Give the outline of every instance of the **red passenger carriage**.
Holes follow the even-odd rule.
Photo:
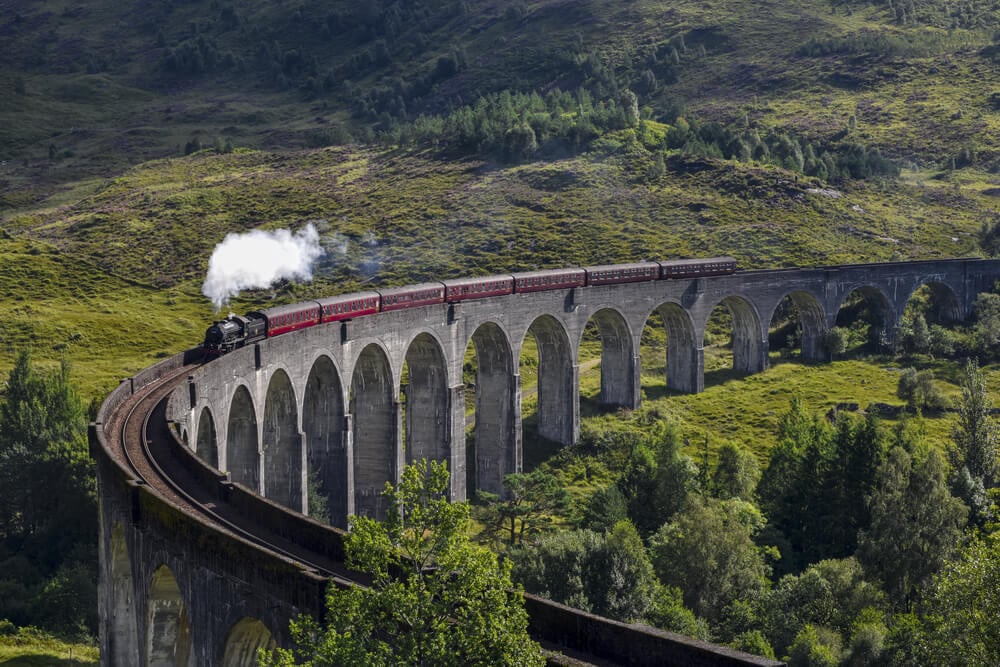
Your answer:
[[[289,305],[279,306],[249,313],[249,315],[263,317],[267,323],[267,336],[270,337],[316,325],[320,319],[320,305],[315,301],[308,301]]]
[[[379,290],[381,297],[381,311],[388,311],[420,306],[442,303],[445,298],[445,287],[443,283],[436,282]]]
[[[513,275],[514,283],[514,292],[519,293],[543,291],[576,287],[585,285],[586,279],[586,270],[579,268],[562,269],[517,273]]]
[[[511,294],[513,290],[513,277],[509,275],[496,275],[483,277],[448,280],[443,281],[445,288],[445,301],[452,302],[470,299],[476,299]]]
[[[642,262],[638,263],[586,267],[587,285],[599,285],[638,282],[654,280],[659,278],[661,268],[659,263],[653,262]]]
[[[361,292],[320,299],[318,303],[322,308],[322,319],[323,323],[353,318],[378,312],[380,305],[380,296],[378,292],[371,291],[367,292]]]
[[[714,258],[673,260],[660,263],[661,267],[660,279],[676,279],[730,274],[736,271],[736,259],[732,257],[716,257]]]

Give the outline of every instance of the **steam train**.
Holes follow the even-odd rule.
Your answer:
[[[376,313],[442,303],[454,303],[470,299],[589,286],[673,279],[685,279],[730,274],[736,271],[736,260],[731,257],[646,262],[548,270],[438,281],[406,286],[346,294],[250,312],[244,316],[234,315],[213,324],[206,332],[203,349],[207,357],[217,356],[264,339],[324,323],[350,319]]]

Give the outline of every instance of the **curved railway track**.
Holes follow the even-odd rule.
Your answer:
[[[331,556],[326,534],[309,545],[295,540],[302,535],[293,531],[281,536],[253,516],[253,511],[243,510],[225,500],[231,496],[208,481],[213,477],[192,472],[190,456],[171,429],[166,418],[167,403],[171,394],[199,364],[183,364],[140,388],[110,411],[104,427],[104,450],[139,484],[145,487],[168,504],[212,530],[312,575],[322,577],[338,586],[371,585],[367,577],[347,569],[343,561]],[[613,653],[623,655],[621,659],[609,659],[604,648],[594,655],[589,630],[580,635],[578,613],[527,594],[526,599],[539,615],[542,626],[531,631],[552,664],[590,665],[598,667],[632,663],[629,652],[616,648]],[[676,637],[646,637],[648,628],[589,618],[585,622],[612,624],[598,629],[605,632],[625,633],[654,643],[657,655],[681,656],[671,664],[689,664],[688,658],[698,658],[697,664],[740,665],[778,665],[782,664],[745,655],[735,658],[725,654],[733,652],[696,641],[678,642]],[[312,529],[330,530],[329,541],[338,539],[333,529],[302,517],[290,509],[280,508],[294,521],[307,521]],[[566,632],[567,627],[576,628],[576,634]],[[216,485],[229,483],[215,480]],[[300,522],[295,530],[303,530]]]
[[[139,391],[115,413],[117,423],[106,430],[110,437],[113,452],[133,473],[140,482],[160,495],[173,506],[208,523],[218,531],[289,560],[320,575],[335,578],[345,583],[364,583],[359,575],[348,570],[343,563],[311,550],[273,533],[246,514],[223,502],[200,482],[178,461],[177,442],[170,430],[165,417],[165,404],[170,394],[197,365],[190,364],[181,367]]]

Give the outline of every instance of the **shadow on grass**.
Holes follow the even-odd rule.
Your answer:
[[[653,385],[642,385],[641,389],[641,393],[644,401],[653,401],[670,397],[689,395],[687,392],[669,388],[665,385],[661,384]]]
[[[748,376],[750,373],[739,372],[732,368],[722,368],[704,372],[704,385],[706,388],[711,386],[722,385],[728,382],[742,379]]]
[[[524,419],[522,429],[523,472],[530,472],[560,451],[564,446],[559,443],[540,436],[537,430],[537,413]]]
[[[581,418],[588,418],[617,413],[621,408],[620,406],[601,403],[596,395],[586,396],[580,395],[580,408]]]

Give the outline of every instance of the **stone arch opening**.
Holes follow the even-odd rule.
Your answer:
[[[502,482],[505,475],[520,471],[520,431],[516,426],[517,407],[516,402],[517,377],[514,372],[513,355],[509,339],[505,332],[494,323],[485,323],[474,332],[463,366],[463,378],[466,388],[466,402],[473,404],[474,414],[471,438],[467,439],[466,463],[467,487],[471,496],[476,489],[499,495],[503,492]]]
[[[230,407],[227,429],[226,448],[227,457],[226,465],[232,481],[244,485],[256,493],[260,493],[260,465],[257,422],[252,398],[248,389],[241,384],[235,391]]]
[[[198,421],[198,429],[196,443],[196,453],[204,462],[213,467],[219,468],[218,451],[218,443],[216,430],[214,420],[210,409],[206,406],[202,411]]]
[[[119,665],[139,664],[139,647],[136,612],[134,601],[134,591],[132,583],[132,569],[123,527],[120,523],[116,523],[111,533],[110,548],[111,610],[111,626],[108,638],[109,642],[110,664]]]
[[[930,281],[917,287],[901,306],[901,310],[898,314],[894,334],[894,340],[897,350],[906,354],[938,354],[947,356],[953,354],[955,349],[955,337],[946,330],[949,326],[964,319],[963,308],[955,292],[945,283]]]
[[[730,296],[721,300],[713,309],[705,325],[704,342],[706,348],[704,365],[705,371],[718,371],[730,366],[733,372],[740,374],[759,372],[767,367],[766,341],[762,339],[760,321],[754,306],[744,298],[736,296]]]
[[[826,328],[826,317],[822,304],[813,294],[805,291],[794,291],[785,295],[775,308],[770,318],[768,344],[770,350],[779,351],[782,356],[791,356],[797,348],[803,361],[819,361],[827,358],[824,350],[823,339]]]
[[[298,430],[298,417],[294,389],[287,373],[279,369],[270,378],[265,401],[262,444],[264,468],[263,484],[265,497],[297,511],[303,511],[303,489],[302,438]]]
[[[525,431],[534,431],[539,437],[556,444],[572,444],[576,438],[578,404],[576,392],[577,370],[573,357],[569,338],[562,324],[552,316],[544,315],[535,320],[530,326],[522,348],[521,361],[521,378],[534,376],[536,380],[534,392],[537,406],[533,428],[530,420],[525,420]],[[523,454],[529,467],[540,462],[542,452],[533,452],[539,456],[528,457],[528,451]],[[540,442],[539,449],[545,449]]]
[[[330,358],[322,355],[313,365],[308,377],[304,397],[302,424],[307,452],[308,486],[308,514],[314,518],[343,528],[347,528],[349,486],[348,473],[349,464],[342,387],[338,371]]]
[[[236,623],[228,633],[221,662],[221,667],[252,667],[257,665],[256,656],[258,649],[270,650],[278,646],[272,634],[260,620],[246,617]]]
[[[356,364],[351,383],[351,406],[350,411],[353,416],[353,462],[355,493],[355,514],[379,519],[383,517],[387,508],[382,494],[386,482],[395,482],[398,474],[397,468],[399,458],[398,443],[400,412],[394,398],[394,387],[392,371],[386,353],[373,343],[363,350]]]
[[[665,380],[666,389],[688,393],[698,393],[702,387],[701,347],[695,336],[693,323],[688,312],[676,303],[665,303],[657,307],[646,320],[641,337],[642,370],[644,374],[653,376],[641,387],[648,397],[654,397],[664,390],[659,383]]]
[[[838,309],[835,322],[837,327],[845,332],[846,352],[880,354],[892,348],[894,336],[893,308],[890,300],[882,290],[873,286],[861,286],[848,293],[842,301]]]
[[[195,664],[190,623],[187,610],[174,574],[167,565],[162,565],[154,573],[150,582],[147,617],[147,664],[151,667],[185,667]]]
[[[405,458],[407,463],[425,458],[450,463],[450,447],[448,430],[449,420],[449,406],[447,380],[447,369],[444,356],[438,343],[432,336],[422,332],[411,342],[405,357],[405,374],[406,384],[401,387],[404,407]]]
[[[581,352],[595,340],[600,344],[599,368],[600,372],[600,387],[597,399],[600,405],[632,408],[637,406],[635,374],[636,370],[636,355],[633,349],[633,339],[627,323],[621,313],[611,308],[603,308],[594,313],[584,329],[580,346]],[[582,373],[595,361],[589,361],[579,365]]]

